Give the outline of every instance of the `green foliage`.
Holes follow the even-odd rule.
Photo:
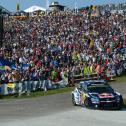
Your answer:
[[[115,78],[116,82],[115,80],[115,83],[121,83],[126,82],[126,74],[124,74],[120,76]]]

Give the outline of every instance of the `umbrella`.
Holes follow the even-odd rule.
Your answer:
[[[36,11],[41,11],[39,10],[44,11],[46,11],[46,9],[38,6],[33,6],[25,10],[24,11],[24,12],[31,13],[35,12]]]

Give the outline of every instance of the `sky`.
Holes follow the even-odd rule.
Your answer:
[[[37,5],[42,7],[46,7],[46,0],[0,0],[0,5],[1,5],[10,11],[16,11],[16,7],[17,3],[20,3],[20,6],[21,10],[24,10],[34,5]],[[126,0],[77,0],[78,2],[78,7],[83,7],[91,5],[97,5],[109,3],[117,3],[115,4],[120,3],[126,3]],[[54,1],[57,1],[61,4],[66,6],[70,8],[74,8],[75,2],[75,0],[49,0],[49,4],[50,3]]]

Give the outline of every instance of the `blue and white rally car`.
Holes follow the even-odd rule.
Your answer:
[[[72,90],[72,99],[73,105],[79,105],[84,106],[88,108],[99,108],[116,109],[121,109],[123,105],[123,99],[121,94],[117,92],[115,92],[112,88],[106,81],[102,80],[90,80],[88,81],[82,81],[78,84],[77,85],[74,90],[73,92]]]

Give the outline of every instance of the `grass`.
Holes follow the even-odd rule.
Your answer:
[[[123,98],[124,108],[126,108],[126,97]]]
[[[126,74],[121,75],[123,76],[117,77],[115,78],[115,82],[117,83],[121,82],[120,83],[126,82]]]
[[[126,96],[124,99],[124,104],[126,107]]]
[[[6,96],[1,97],[1,99],[15,99],[19,98],[17,99],[26,98],[32,98],[44,96],[50,95],[63,93],[70,92],[75,88],[73,87],[66,87],[64,88],[58,89],[46,91],[45,93],[45,91],[41,91],[31,92],[30,95],[26,94],[22,94],[21,96],[16,95],[12,95]]]

